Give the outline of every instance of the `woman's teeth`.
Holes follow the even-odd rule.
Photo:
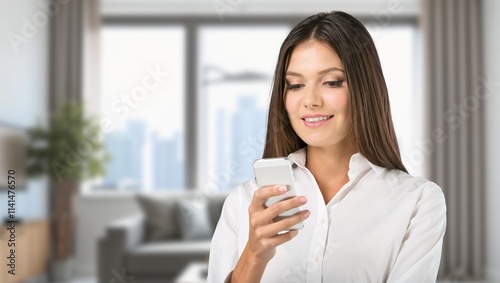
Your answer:
[[[321,117],[317,117],[305,118],[303,119],[307,122],[318,122],[320,121],[329,119],[333,117],[334,116],[319,116]]]

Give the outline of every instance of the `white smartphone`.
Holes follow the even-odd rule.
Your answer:
[[[294,184],[294,178],[292,168],[292,162],[285,158],[267,158],[263,159],[259,159],[255,161],[253,166],[258,188],[271,185],[285,185],[287,188],[287,192],[281,195],[271,197],[267,199],[265,203],[267,208],[277,202],[297,196],[296,195]],[[296,207],[280,214],[274,221],[278,221],[281,219],[292,216],[300,212],[300,208]],[[303,223],[301,222],[289,228],[289,229],[294,230],[303,229]]]

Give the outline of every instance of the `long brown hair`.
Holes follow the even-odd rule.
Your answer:
[[[309,17],[297,24],[282,43],[274,75],[268,114],[268,124],[263,158],[285,156],[307,145],[295,132],[292,127],[285,108],[284,98],[285,86],[285,74],[290,56],[297,45],[312,39],[319,41],[328,45],[336,52],[343,64],[350,92],[349,103],[352,125],[352,134],[358,150],[364,156],[373,164],[390,169],[397,169],[408,172],[402,162],[392,120],[387,88],[376,48],[370,35],[361,22],[347,13],[334,11],[329,13],[320,13]]]

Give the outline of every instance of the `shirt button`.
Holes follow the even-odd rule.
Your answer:
[[[317,254],[315,257],[316,262],[317,261],[321,260],[320,259],[320,258]]]
[[[322,224],[326,223],[325,222],[325,218],[322,218],[321,221]]]

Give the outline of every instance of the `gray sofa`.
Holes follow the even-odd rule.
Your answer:
[[[221,213],[223,203],[227,195],[201,196],[190,193],[159,197],[155,196],[155,200],[139,201],[144,212],[139,215],[122,219],[108,225],[104,236],[98,240],[98,283],[124,282],[145,283],[163,283],[174,282],[179,273],[191,262],[198,261],[207,261],[210,247],[210,240]],[[191,202],[198,206],[196,212],[204,209],[208,221],[195,219],[191,214],[187,214],[189,219],[187,224],[193,226],[186,229],[186,223],[179,214],[183,214],[179,204],[187,201]],[[166,204],[158,210],[163,209],[163,215],[156,219],[169,223],[167,227],[163,227],[163,236],[156,235],[152,240],[154,222],[151,222],[151,207],[158,206],[163,200]],[[200,234],[200,226],[209,225],[205,230],[205,234]],[[199,203],[204,203],[204,208],[200,210]],[[194,234],[188,230],[194,228],[196,230]],[[150,201],[157,201],[156,205]]]

